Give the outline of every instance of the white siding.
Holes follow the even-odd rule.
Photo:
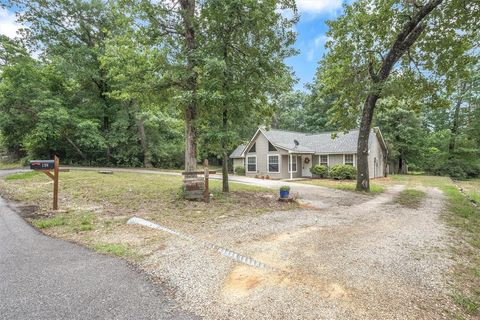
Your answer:
[[[369,174],[370,178],[374,179],[375,178],[379,178],[384,176],[384,152],[381,143],[376,135],[373,134],[374,138],[370,146],[369,154],[368,158]],[[375,170],[375,158],[377,161],[377,170]]]
[[[239,158],[234,158],[233,161],[233,170],[235,170],[235,168],[240,166],[241,167],[245,167],[244,160],[245,159]]]
[[[245,174],[248,176],[253,176],[257,175],[262,176],[267,176],[267,175],[273,179],[289,178],[290,174],[288,172],[288,152],[282,149],[278,149],[278,151],[268,151],[268,141],[264,134],[259,131],[254,141],[256,144],[256,151],[253,153],[246,153],[246,155],[257,155],[257,172],[249,172]],[[268,172],[268,154],[273,155],[279,155],[279,159],[280,173],[272,173]],[[293,173],[294,178],[298,173]]]

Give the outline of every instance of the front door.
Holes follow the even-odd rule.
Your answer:
[[[301,157],[302,163],[301,161],[302,169],[302,177],[312,177],[312,172],[311,174],[310,170],[312,166],[312,155],[302,155]]]

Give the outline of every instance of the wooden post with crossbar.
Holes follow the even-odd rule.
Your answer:
[[[53,210],[58,210],[59,173],[61,171],[59,167],[59,158],[55,155],[53,160],[36,160],[30,161],[30,168],[34,170],[42,171],[44,173],[53,180]],[[53,174],[50,172],[53,168]],[[68,171],[67,169],[62,171]]]

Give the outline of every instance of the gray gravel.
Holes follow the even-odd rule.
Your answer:
[[[162,287],[153,283],[122,260],[98,254],[79,246],[63,241],[45,236],[31,227],[22,219],[0,198],[0,319],[192,319],[196,318],[180,310],[179,305],[173,302]],[[0,175],[13,172],[0,171]]]
[[[267,272],[233,262],[196,243],[171,238],[165,249],[151,255],[143,268],[165,280],[177,290],[177,300],[187,302],[189,310],[208,319],[447,319],[446,311],[451,307],[447,292],[448,271],[452,263],[447,250],[448,234],[439,217],[444,205],[443,196],[439,190],[431,188],[427,189],[428,196],[421,208],[415,210],[404,208],[391,202],[403,187],[397,186],[374,198],[323,188],[295,186],[302,198],[314,206],[316,200],[320,205],[313,209],[270,213],[262,216],[237,219],[229,218],[224,222],[201,226],[196,232],[196,236],[252,257],[284,271],[278,272]]]

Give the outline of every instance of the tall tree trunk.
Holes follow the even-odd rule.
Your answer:
[[[144,167],[148,168],[152,168],[153,166],[151,162],[151,155],[148,148],[148,141],[145,129],[144,121],[141,115],[141,110],[138,104],[136,99],[131,99],[127,107],[133,109],[133,118],[137,127],[140,142],[140,146],[142,151]],[[127,110],[128,114],[132,114],[132,111]]]
[[[138,114],[136,114],[136,119],[139,136],[140,137],[140,141],[143,157],[144,167],[148,168],[152,168],[153,167],[149,150],[148,149],[148,143],[145,130],[144,122]]]
[[[460,123],[459,124],[459,119],[461,107],[461,105],[463,101],[463,94],[465,90],[466,86],[466,83],[462,83],[461,90],[457,99],[455,107],[452,121],[451,134],[450,138],[448,152],[449,150],[449,159],[453,158],[453,154],[455,150],[456,138],[458,134]]]
[[[197,135],[197,130],[196,123],[198,111],[197,84],[197,70],[196,72],[197,61],[195,56],[195,52],[197,48],[197,43],[195,33],[195,27],[194,23],[195,15],[195,4],[196,0],[179,0],[184,29],[184,37],[186,49],[187,64],[186,68],[189,75],[187,79],[185,88],[188,92],[190,97],[185,108],[185,171],[196,171]]]
[[[87,160],[87,158],[86,156],[74,142],[67,136],[65,137],[67,141],[76,151],[82,158],[83,160]]]
[[[374,110],[377,99],[378,100],[379,96],[375,94],[369,94],[364,104],[363,112],[360,126],[359,130],[359,134],[357,148],[357,181],[356,190],[369,190],[370,184],[368,162],[369,143],[369,139]]]
[[[229,160],[227,150],[226,136],[228,128],[228,114],[226,108],[223,112],[222,118],[222,122],[224,135],[222,145],[223,158],[222,165],[222,191],[225,192],[229,192],[229,187],[228,166],[228,162]]]
[[[383,85],[387,80],[393,67],[409,48],[413,45],[425,28],[423,21],[431,11],[441,4],[444,0],[431,0],[423,6],[419,8],[415,15],[404,25],[388,52],[383,59],[379,70],[375,72],[373,63],[369,64],[368,70],[373,84],[373,88],[366,98],[362,112],[357,148],[357,178],[356,191],[370,191],[369,173],[368,166],[368,142],[372,120],[377,101],[380,97]]]
[[[227,149],[229,144],[228,137],[228,101],[227,97],[229,94],[229,84],[230,82],[228,70],[229,65],[228,56],[228,41],[229,34],[224,38],[223,57],[225,64],[224,76],[222,85],[223,95],[223,102],[222,125],[222,129],[223,133],[222,138],[222,158],[223,156],[222,165],[222,192],[229,192],[228,162],[229,158],[228,159]]]

